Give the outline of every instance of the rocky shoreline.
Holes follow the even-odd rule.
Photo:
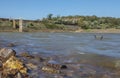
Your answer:
[[[66,56],[60,55],[51,55],[35,54],[31,54],[27,52],[22,52],[18,54],[17,53],[15,50],[8,48],[1,48],[0,51],[0,66],[0,78],[119,78],[120,76],[120,61],[118,58],[114,58],[101,55],[91,54],[71,54]]]

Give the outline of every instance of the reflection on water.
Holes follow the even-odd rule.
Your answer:
[[[87,52],[92,53],[102,54],[105,55],[117,57],[120,57],[120,47],[119,49],[120,43],[120,34],[105,34],[83,33],[43,33],[39,32],[41,33],[0,33],[0,43],[1,45],[7,43],[5,44],[11,43],[11,42],[16,44],[16,47],[12,47],[18,52],[27,51],[33,53],[42,53],[59,54],[65,54],[78,53],[82,54]],[[96,39],[95,40],[94,35],[103,35],[103,39],[102,40]]]

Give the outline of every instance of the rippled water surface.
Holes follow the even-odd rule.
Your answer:
[[[41,32],[37,33],[0,33],[0,40],[1,46],[3,43],[6,47],[6,44],[11,43],[13,43],[17,46],[13,47],[17,52],[29,51],[27,52],[36,53],[41,53],[58,54],[65,54],[65,55],[73,53],[78,53],[83,54],[87,52],[90,53],[94,53],[106,55],[110,56],[119,57],[120,57],[120,34],[104,34],[86,33],[44,33]],[[98,39],[95,39],[94,35],[101,36],[102,34],[103,38],[101,41],[98,37]]]

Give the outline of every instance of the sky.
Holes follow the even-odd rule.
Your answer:
[[[119,18],[120,16],[120,0],[0,0],[0,18],[15,18],[32,19],[42,19],[43,17],[47,17],[48,14],[53,14],[55,16],[59,16],[57,15],[61,16],[76,15],[81,15],[88,16],[95,15],[101,17],[114,17]]]

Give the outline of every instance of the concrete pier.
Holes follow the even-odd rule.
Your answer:
[[[22,19],[19,19],[19,32],[23,32],[23,28]]]
[[[15,19],[12,20],[13,24],[13,28],[15,29],[16,27],[16,23]]]

